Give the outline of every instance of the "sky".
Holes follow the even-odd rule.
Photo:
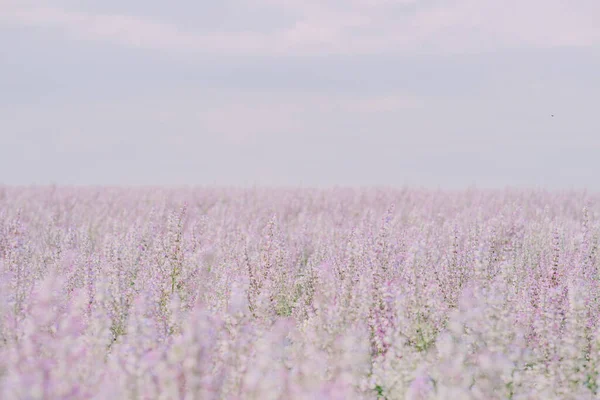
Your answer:
[[[0,0],[0,185],[102,185],[333,186],[411,186],[455,189],[475,186],[488,188],[529,187],[556,189],[600,189],[600,0],[231,0],[209,1],[107,0]]]

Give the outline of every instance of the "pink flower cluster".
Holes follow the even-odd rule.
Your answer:
[[[553,192],[522,190],[445,192],[411,189],[341,189],[109,188],[1,187],[0,192],[0,399],[33,399],[591,399],[600,397],[600,196],[584,192]]]

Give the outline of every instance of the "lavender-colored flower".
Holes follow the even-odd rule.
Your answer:
[[[5,188],[0,199],[0,399],[390,399],[481,399],[594,398],[600,395],[600,296],[599,289],[600,197],[587,193],[557,193],[526,190],[442,192],[411,189],[241,189]]]

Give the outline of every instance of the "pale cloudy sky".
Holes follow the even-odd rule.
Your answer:
[[[108,0],[0,1],[0,184],[183,184],[320,186],[341,185],[411,185],[446,188],[522,186],[600,189],[600,0],[232,0],[208,1]]]

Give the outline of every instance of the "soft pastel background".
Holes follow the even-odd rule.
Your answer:
[[[600,6],[598,0],[450,1],[378,0],[313,1],[309,0],[137,1],[14,1],[0,0],[0,184],[186,184],[318,186],[331,185],[418,185],[444,188],[518,186],[600,189],[600,123],[597,110],[600,99]]]

